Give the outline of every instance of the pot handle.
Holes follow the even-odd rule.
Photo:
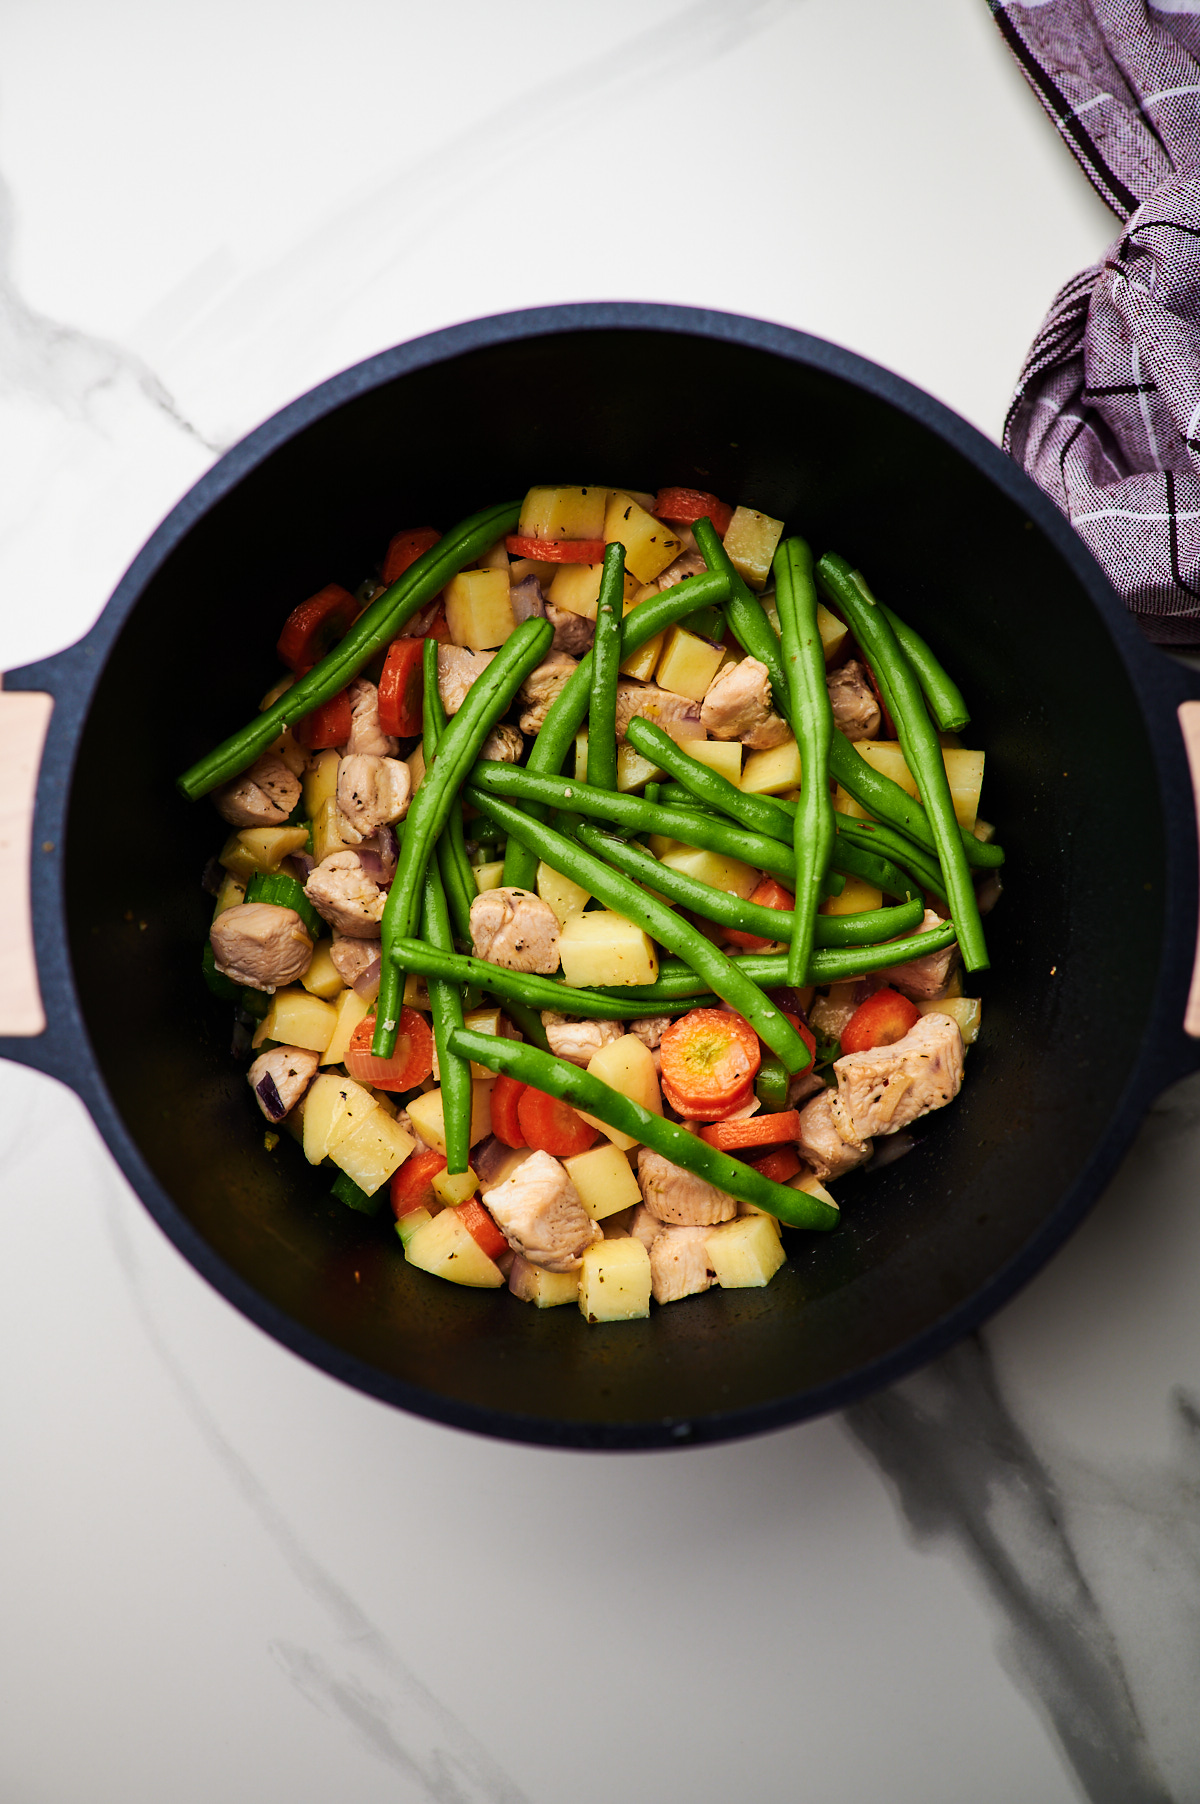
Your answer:
[[[1200,840],[1200,700],[1182,701],[1177,710],[1191,777],[1196,807],[1198,836]],[[1183,1025],[1185,1033],[1194,1038],[1200,1038],[1200,926],[1198,926],[1196,951]]]
[[[33,1037],[46,1030],[46,1018],[39,985],[32,929],[31,892],[31,845],[37,777],[55,698],[39,691],[0,691],[0,1036]]]

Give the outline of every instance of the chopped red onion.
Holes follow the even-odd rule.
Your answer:
[[[267,1071],[254,1087],[263,1109],[268,1118],[276,1122],[282,1120],[288,1112],[280,1097],[274,1079]]]
[[[367,846],[359,846],[357,850],[357,856],[364,872],[373,881],[382,888],[384,881],[384,871],[383,862],[378,852]]]
[[[766,991],[769,1000],[778,1008],[799,1018],[803,1025],[808,1026],[807,1012],[803,1006],[799,992],[794,988],[785,986]]]
[[[364,969],[355,980],[352,987],[357,995],[368,1001],[374,1001],[377,995],[380,983],[381,967],[381,959],[377,956]]]
[[[390,824],[385,824],[377,829],[376,833],[368,843],[380,858],[384,873],[384,881],[389,882],[394,875],[399,856],[399,840],[394,827]]]
[[[294,853],[284,858],[281,863],[281,867],[303,885],[307,882],[308,877],[316,866],[316,859],[307,853]]]

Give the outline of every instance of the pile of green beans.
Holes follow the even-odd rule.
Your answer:
[[[464,955],[415,939],[396,940],[389,953],[401,970],[433,978],[443,978],[459,985],[474,984],[501,998],[507,1011],[527,1037],[544,1046],[544,1030],[540,1042],[528,1029],[518,1013],[521,1004],[530,1005],[526,1013],[542,1028],[534,1008],[592,1019],[625,1020],[632,1014],[622,992],[610,994],[569,986],[563,980],[508,970],[469,955]],[[687,1000],[675,1003],[674,1012],[683,1012],[695,1005]]]

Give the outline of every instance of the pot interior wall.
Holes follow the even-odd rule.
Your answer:
[[[989,481],[921,424],[838,377],[743,346],[650,330],[558,335],[475,352],[360,394],[295,437],[202,518],[151,580],[111,656],[87,724],[69,815],[68,914],[73,958],[89,1031],[113,1100],[178,1212],[228,1267],[320,1342],[307,1350],[326,1363],[347,1353],[373,1367],[398,1400],[436,1414],[461,1403],[546,1423],[654,1425],[669,1417],[799,1416],[807,1393],[911,1342],[972,1296],[1041,1229],[1087,1168],[1136,1061],[1158,967],[1163,915],[1163,827],[1151,759],[1128,678],[1089,600],[1051,546]],[[844,1223],[832,1237],[789,1236],[789,1266],[765,1291],[713,1292],[624,1327],[589,1329],[574,1309],[538,1312],[503,1297],[458,1290],[406,1268],[389,1228],[346,1211],[286,1137],[270,1155],[241,1070],[230,1059],[228,1010],[206,995],[196,969],[211,906],[198,878],[225,831],[209,804],[185,805],[172,788],[176,773],[248,716],[278,671],[272,645],[288,609],[330,579],[353,587],[376,566],[393,531],[427,521],[443,527],[480,505],[550,480],[696,485],[781,515],[820,551],[841,548],[940,651],[975,710],[965,741],[988,749],[983,813],[998,823],[1009,855],[1003,902],[987,924],[995,971],[979,980],[986,1028],[956,1106],[919,1126],[920,1146],[904,1160],[841,1185]]]

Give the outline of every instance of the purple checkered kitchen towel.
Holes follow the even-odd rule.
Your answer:
[[[1035,92],[1096,189],[1126,224],[1100,263],[1078,274],[1059,292],[1026,360],[1005,427],[1004,445],[1069,517],[1151,639],[1176,646],[1200,644],[1200,0],[1029,0],[1023,4],[989,0],[996,22]]]

